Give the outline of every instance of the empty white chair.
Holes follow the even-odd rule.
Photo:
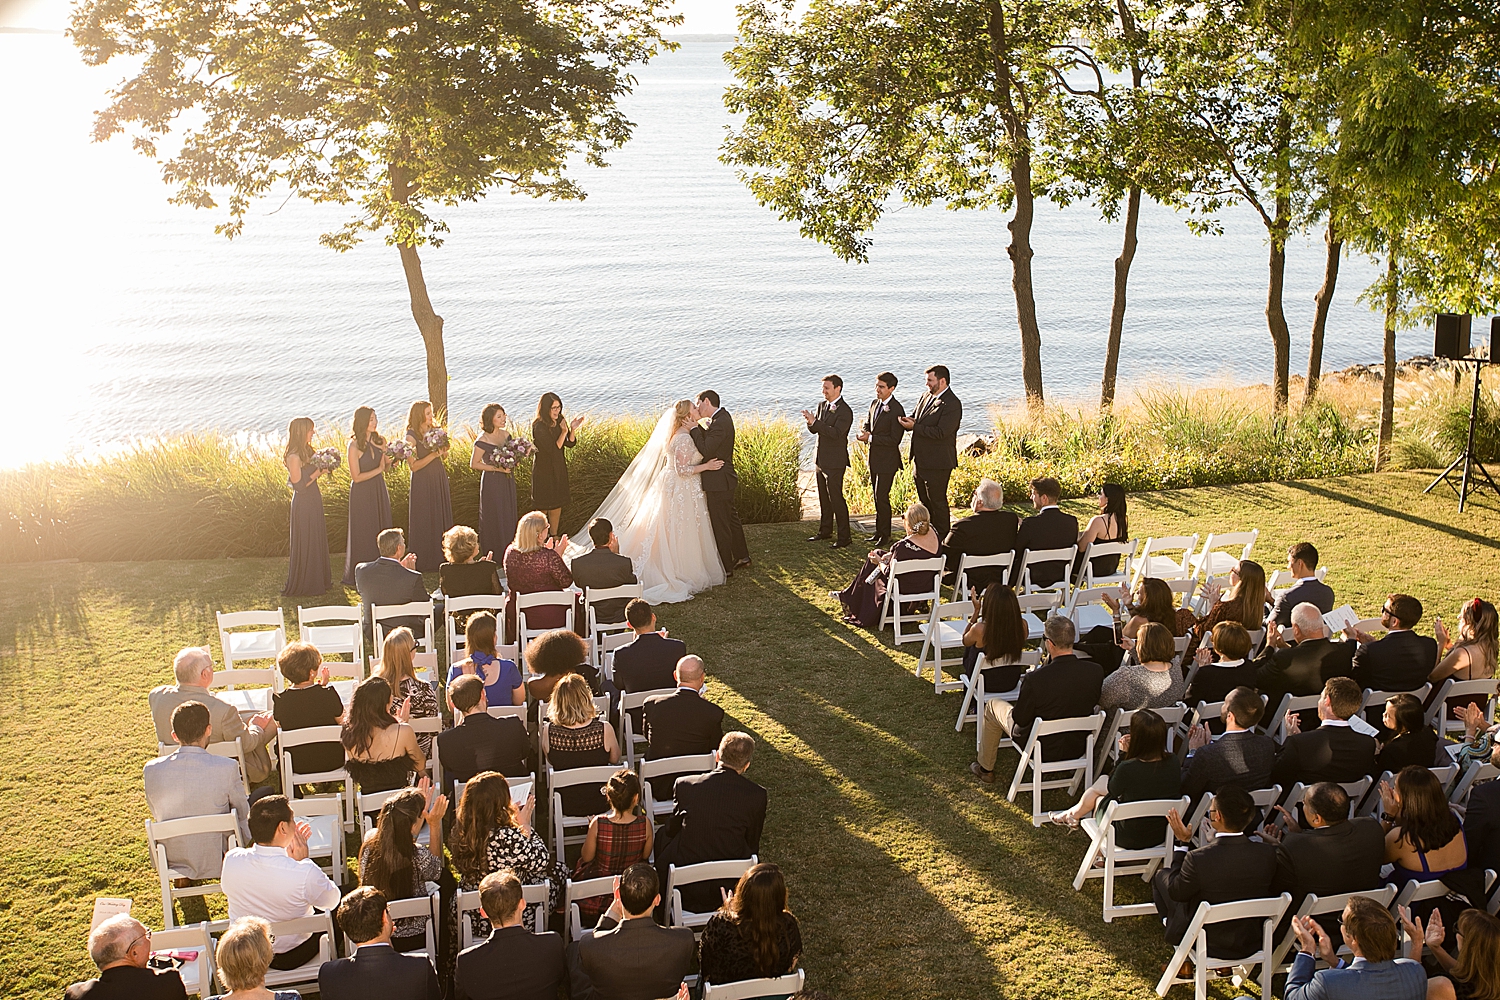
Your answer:
[[[647,743],[644,731],[644,719],[638,733],[633,714],[642,710],[645,701],[652,697],[670,695],[677,689],[663,688],[636,692],[622,692],[620,711],[622,733],[621,734],[620,745],[628,766],[635,768],[637,761],[637,757]]]
[[[1164,998],[1172,986],[1181,983],[1193,983],[1195,991],[1195,1000],[1207,1000],[1207,981],[1218,977],[1214,970],[1223,967],[1261,967],[1261,997],[1272,997],[1272,978],[1274,966],[1274,930],[1290,903],[1291,897],[1287,892],[1277,897],[1218,904],[1201,902],[1156,987],[1157,995]],[[1250,956],[1235,958],[1224,958],[1210,954],[1207,945],[1207,929],[1215,924],[1242,919],[1257,919],[1262,921],[1262,946]],[[1178,979],[1178,971],[1190,957],[1193,964],[1193,977]]]
[[[286,921],[272,922],[270,926],[273,937],[282,937],[301,934],[323,933],[319,940],[318,953],[308,962],[296,969],[283,971],[272,969],[268,971],[265,980],[266,988],[289,987],[308,992],[317,991],[319,970],[323,964],[333,959],[334,929],[331,914],[324,912],[306,917]]]
[[[1120,589],[1116,586],[1099,586],[1074,588],[1064,611],[1074,621],[1079,637],[1086,634],[1094,627],[1112,628],[1115,621],[1114,613],[1105,602],[1104,598],[1118,599]]]
[[[1484,713],[1487,720],[1494,720],[1496,711],[1497,693],[1500,689],[1500,680],[1493,678],[1470,680],[1459,680],[1450,677],[1442,682],[1438,694],[1434,699],[1428,713],[1428,723],[1435,726],[1440,736],[1462,740],[1465,729],[1463,721],[1455,717],[1447,706],[1448,699],[1480,697],[1485,699]]]
[[[444,597],[444,614],[447,655],[447,663],[451,665],[463,659],[465,631],[457,622],[461,616],[465,622],[476,611],[489,611],[494,614],[498,627],[503,628],[506,595],[484,594],[458,597]]]
[[[528,621],[528,612],[543,608],[557,608],[563,611],[564,623],[559,627],[574,630],[575,595],[570,591],[540,591],[516,595],[517,619],[517,642],[518,654],[524,664],[526,642],[552,629],[532,625]]]
[[[175,927],[174,900],[182,898],[220,894],[224,891],[218,882],[179,888],[174,883],[186,875],[169,867],[164,841],[187,835],[215,833],[227,836],[225,851],[239,847],[239,818],[236,809],[224,814],[188,817],[156,822],[149,819],[145,821],[147,844],[159,880],[165,926]]]
[[[1136,555],[1140,540],[1130,539],[1122,541],[1094,541],[1088,546],[1083,563],[1083,572],[1079,582],[1080,586],[1086,588],[1130,586],[1135,570]],[[1120,557],[1116,572],[1108,574],[1096,574],[1093,570],[1093,559],[1108,556]]]
[[[1071,581],[1073,561],[1077,554],[1077,544],[1053,549],[1024,550],[1020,558],[1020,567],[1017,589],[1018,593],[1036,593],[1041,591],[1054,590],[1061,594],[1065,602],[1071,591]],[[1062,578],[1052,583],[1043,585],[1035,583],[1033,573],[1034,567],[1062,563]]]
[[[1389,908],[1397,891],[1395,886],[1389,884],[1379,889],[1321,897],[1315,894],[1307,894],[1295,915],[1301,917],[1312,917],[1342,913],[1351,898],[1361,896],[1372,899],[1383,908]],[[1290,927],[1275,951],[1272,967],[1275,972],[1285,972],[1291,963],[1285,961],[1296,943],[1295,932]],[[1352,956],[1352,952],[1346,944],[1338,949],[1339,956]],[[1315,967],[1327,967],[1321,960],[1315,960]]]
[[[595,666],[603,668],[603,640],[606,635],[624,633],[633,635],[630,625],[624,620],[622,611],[619,621],[606,621],[599,616],[599,602],[643,598],[643,587],[639,582],[611,588],[584,588],[584,613],[592,660]]]
[[[1132,589],[1143,579],[1149,577],[1165,580],[1182,579],[1192,576],[1191,561],[1198,543],[1199,534],[1178,536],[1148,537],[1136,565],[1136,574],[1132,584]],[[1180,558],[1174,558],[1167,553],[1182,552]]]
[[[212,977],[212,956],[214,945],[207,921],[196,924],[165,928],[152,932],[150,944],[153,964],[169,963],[182,978],[186,994],[207,997],[215,993]]]
[[[889,624],[894,624],[893,642],[898,645],[923,638],[920,625],[928,620],[929,613],[915,610],[906,613],[902,606],[922,602],[941,603],[940,590],[945,561],[941,556],[932,558],[892,561],[892,568],[877,627],[882,630]],[[903,630],[903,625],[913,625],[910,631]]]
[[[703,1000],[752,1000],[756,998],[788,996],[801,990],[805,982],[805,971],[799,968],[784,976],[740,981],[719,985],[705,983],[703,987]]]
[[[1026,772],[1031,771],[1032,807],[1032,823],[1039,827],[1047,815],[1042,809],[1041,797],[1044,789],[1067,788],[1072,795],[1093,782],[1096,743],[1106,715],[1101,711],[1089,716],[1051,720],[1037,720],[1031,727],[1007,795],[1009,801],[1014,802]],[[1086,738],[1086,749],[1082,756],[1050,761],[1043,758],[1042,738],[1065,733],[1083,733]],[[1066,773],[1068,777],[1047,780],[1045,774]]]
[[[307,607],[298,606],[299,637],[301,641],[315,645],[326,660],[333,654],[350,654],[353,663],[358,665],[362,678],[365,654],[361,621],[361,609],[357,606],[329,606]]]
[[[435,607],[432,599],[395,605],[371,605],[373,628],[374,649],[371,658],[377,658],[384,645],[385,634],[405,623],[393,619],[422,619],[423,628],[421,636],[414,636],[419,650],[430,653],[435,652],[434,637]]]
[[[675,809],[675,801],[670,797],[658,799],[654,794],[652,778],[708,773],[717,766],[716,753],[699,754],[640,761],[639,772],[643,787],[643,806],[646,816],[654,822],[662,822]]]
[[[718,907],[706,913],[684,910],[681,894],[681,887],[699,882],[738,879],[758,862],[758,856],[753,855],[747,859],[706,862],[682,866],[668,865],[668,872],[666,897],[668,902],[668,926],[693,928],[699,934]]]
[[[614,892],[614,876],[605,876],[586,880],[568,880],[566,887],[566,901],[569,918],[569,941],[579,941],[586,937],[592,936],[593,928],[584,926],[579,901],[586,899],[604,896],[612,897]]]
[[[934,693],[963,689],[965,685],[963,679],[944,680],[945,667],[956,677],[961,673],[964,648],[962,642],[963,633],[975,610],[973,601],[965,600],[960,602],[946,603],[934,602],[928,620],[917,626],[923,637],[923,643],[915,664],[915,674],[920,680],[930,658],[933,674]],[[957,656],[945,657],[945,652],[955,652]]]
[[[1250,557],[1259,529],[1253,529],[1249,531],[1220,533],[1209,533],[1201,549],[1191,558],[1192,576],[1197,579],[1207,576],[1224,576],[1238,566],[1239,562]],[[1233,554],[1224,550],[1239,547],[1239,551]]]
[[[282,608],[271,610],[259,610],[216,614],[225,670],[233,670],[236,662],[274,660],[286,644],[285,625]],[[230,631],[234,629],[254,629],[254,631]]]
[[[967,553],[961,553],[954,583],[954,601],[977,599],[980,595],[970,588],[967,575],[969,571],[982,568],[996,568],[1000,570],[999,579],[1003,580],[1008,579],[1015,556],[1013,550],[1001,553],[989,555],[978,555]]]
[[[1101,818],[1085,817],[1080,824],[1090,838],[1090,843],[1073,882],[1074,891],[1081,890],[1088,878],[1104,878],[1103,919],[1108,924],[1117,916],[1151,915],[1157,912],[1152,902],[1116,906],[1114,902],[1114,881],[1117,876],[1136,875],[1148,883],[1158,868],[1170,865],[1174,849],[1174,834],[1165,821],[1168,812],[1174,808],[1181,815],[1188,811],[1189,799],[1185,796],[1174,800],[1145,800],[1126,803],[1114,801],[1109,804]],[[1120,848],[1116,842],[1116,824],[1130,820],[1161,817],[1165,830],[1163,842],[1139,849]],[[1104,865],[1096,868],[1095,861],[1102,856]]]
[[[548,765],[546,769],[547,785],[550,793],[555,857],[563,860],[567,845],[581,844],[585,839],[588,825],[594,814],[570,815],[565,812],[561,792],[563,788],[585,786],[597,789],[605,784],[611,776],[620,770],[622,765],[607,764],[595,766],[557,770]],[[571,829],[579,832],[569,833]]]

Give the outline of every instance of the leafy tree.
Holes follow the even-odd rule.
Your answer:
[[[723,160],[740,168],[740,176],[760,202],[799,224],[802,235],[827,243],[840,258],[866,261],[872,242],[868,234],[895,196],[917,206],[942,201],[949,209],[1013,208],[1009,252],[1021,339],[1024,389],[1031,406],[1043,401],[1040,338],[1033,291],[1031,230],[1038,187],[1032,161],[1049,105],[1056,100],[1065,43],[1081,17],[1080,0],[919,0],[894,6],[881,0],[815,0],[800,19],[793,15],[793,0],[749,0],[740,7],[740,41],[726,57],[738,81],[725,95],[728,108],[746,117],[724,144]]]
[[[447,409],[447,379],[442,320],[430,302],[417,248],[438,245],[448,228],[436,210],[475,200],[499,185],[536,197],[579,199],[586,194],[568,174],[568,157],[578,154],[595,167],[630,137],[632,126],[615,103],[635,82],[627,70],[668,46],[660,32],[681,19],[667,14],[670,0],[475,0],[453,5],[420,0],[317,0],[178,3],[173,0],[83,0],[73,15],[71,35],[91,66],[120,57],[134,69],[96,119],[95,140],[129,131],[137,151],[158,159],[173,202],[211,210],[225,197],[227,218],[214,230],[231,239],[241,232],[253,201],[283,192],[312,201],[356,206],[355,214],[319,242],[346,251],[371,231],[399,249],[415,320],[425,345],[430,399],[439,412]],[[169,135],[177,141],[169,152],[158,148]]]

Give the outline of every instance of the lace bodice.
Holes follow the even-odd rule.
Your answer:
[[[670,442],[670,452],[674,469],[677,475],[682,477],[697,476],[696,467],[703,461],[703,457],[695,445],[689,433],[685,429],[676,434]]]

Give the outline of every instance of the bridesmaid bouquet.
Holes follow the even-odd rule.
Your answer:
[[[385,448],[386,453],[391,459],[393,463],[398,463],[410,459],[412,448],[404,439],[398,439],[389,443]]]
[[[330,471],[339,467],[341,463],[341,459],[338,449],[330,447],[316,451],[309,461],[309,467],[315,470]]]
[[[526,438],[512,437],[498,447],[495,453],[494,464],[500,468],[509,471],[513,470],[522,459],[532,454],[535,450],[533,445]]]
[[[447,431],[440,427],[434,427],[426,432],[423,437],[423,443],[430,451],[438,451],[449,446],[449,436]]]

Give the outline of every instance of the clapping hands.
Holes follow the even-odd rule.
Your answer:
[[[415,553],[409,553],[400,560],[401,565],[408,570],[415,570],[417,561],[417,557]]]
[[[1176,840],[1185,843],[1190,842],[1192,838],[1192,833],[1183,820],[1182,816],[1176,808],[1171,808],[1167,814],[1167,822]]]
[[[1211,742],[1212,736],[1206,724],[1201,722],[1193,725],[1189,731],[1187,741],[1190,752],[1194,752]]]
[[[1310,954],[1315,956],[1331,966],[1336,966],[1338,961],[1331,939],[1325,929],[1314,918],[1297,916],[1293,918],[1292,924],[1299,952]]]
[[[411,716],[411,699],[408,695],[401,703],[397,710],[394,714],[397,721],[401,723],[409,723]]]

